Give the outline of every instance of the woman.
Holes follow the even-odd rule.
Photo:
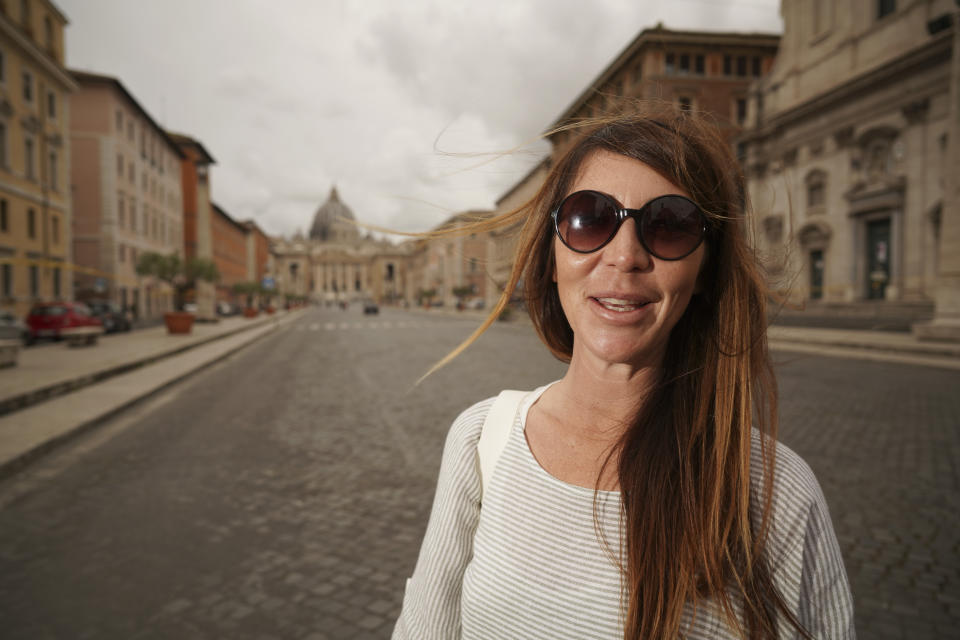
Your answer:
[[[394,639],[471,638],[854,638],[851,595],[824,498],[810,468],[786,447],[776,444],[776,390],[765,338],[765,296],[762,276],[748,245],[743,177],[727,146],[713,128],[684,111],[614,117],[583,133],[554,167],[533,203],[496,223],[524,222],[511,280],[500,304],[479,332],[488,326],[522,277],[533,324],[550,351],[570,364],[564,378],[525,396],[491,478],[480,479],[476,446],[493,398],[473,406],[456,419],[447,440],[432,515],[394,634]]]

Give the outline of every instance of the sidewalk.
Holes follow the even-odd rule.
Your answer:
[[[102,337],[96,347],[72,348],[60,343],[21,350],[18,366],[0,370],[0,476],[6,475],[59,442],[79,433],[143,398],[229,355],[299,316],[303,311],[281,312],[250,319],[240,317],[226,318],[215,324],[195,324],[189,336],[171,336],[161,327]]]

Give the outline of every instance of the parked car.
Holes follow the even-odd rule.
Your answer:
[[[363,312],[365,315],[372,314],[379,314],[379,308],[377,304],[372,300],[366,300],[363,304]]]
[[[115,303],[109,300],[95,299],[84,302],[89,308],[93,316],[100,319],[105,333],[109,333],[123,331],[130,331],[132,327],[132,322],[130,317]]]
[[[48,338],[59,340],[64,329],[89,326],[102,327],[102,323],[100,319],[92,315],[90,309],[85,304],[73,302],[37,303],[28,314],[26,323],[30,332],[26,344],[30,344],[41,338]]]
[[[25,344],[28,342],[29,334],[29,329],[25,323],[12,312],[4,310],[0,311],[0,340],[18,340]]]
[[[239,307],[231,303],[224,301],[218,301],[216,307],[217,316],[231,316],[238,315],[240,311]]]

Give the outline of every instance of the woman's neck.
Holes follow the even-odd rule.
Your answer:
[[[649,391],[657,381],[660,374],[660,367],[640,367],[596,362],[589,358],[579,358],[575,355],[564,378],[555,386],[559,410],[588,437],[604,439],[617,439],[632,422]]]

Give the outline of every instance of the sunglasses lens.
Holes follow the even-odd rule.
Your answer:
[[[617,225],[617,208],[615,203],[601,194],[587,191],[582,191],[570,195],[561,204],[557,211],[557,229],[561,238],[567,246],[576,251],[589,252],[601,247],[611,236]]]
[[[703,223],[699,208],[692,202],[684,197],[667,195],[653,200],[646,205],[646,213],[643,217],[641,232],[644,244],[654,256],[668,260],[682,258],[695,250],[703,238]]]

